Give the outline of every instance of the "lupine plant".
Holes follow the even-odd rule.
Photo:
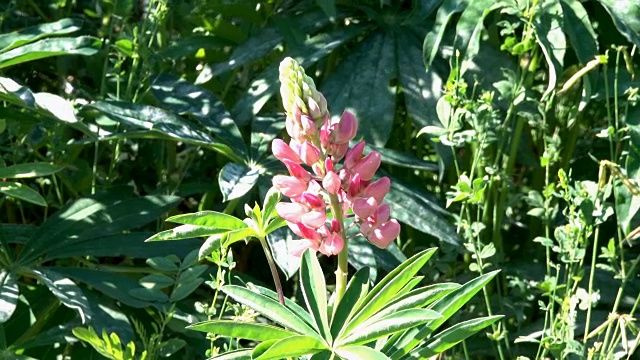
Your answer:
[[[276,292],[254,284],[224,285],[217,281],[211,284],[235,301],[254,310],[275,324],[269,324],[226,319],[220,311],[217,318],[191,325],[191,329],[210,333],[210,339],[222,336],[251,340],[252,347],[229,346],[223,354],[208,354],[220,359],[278,359],[309,356],[313,359],[398,359],[427,358],[443,352],[500,319],[501,315],[465,320],[440,331],[445,323],[496,275],[497,271],[484,274],[462,285],[451,283],[421,285],[423,277],[417,275],[435,252],[435,248],[423,250],[401,264],[372,288],[369,279],[369,268],[363,267],[348,280],[348,243],[355,236],[363,236],[372,244],[384,250],[400,234],[400,223],[390,217],[390,207],[382,201],[392,185],[388,177],[375,178],[382,157],[376,150],[364,155],[365,141],[350,144],[357,136],[358,122],[352,113],[345,111],[338,119],[330,116],[325,98],[295,60],[287,57],[280,65],[281,94],[286,114],[286,129],[290,142],[276,139],[272,142],[273,155],[286,166],[289,174],[273,176],[273,186],[266,196],[263,206],[245,206],[246,219],[241,220],[226,214],[211,211],[175,216],[167,220],[183,224],[155,235],[148,240],[169,240],[208,236],[198,254],[219,264],[221,255],[230,244],[243,240],[258,239],[263,246],[275,282]],[[273,231],[286,225],[300,239],[293,242],[291,256],[300,259],[299,281],[306,308],[284,297],[277,270],[266,239]],[[325,277],[317,257],[318,253],[328,257],[338,257],[334,292],[329,294]]]

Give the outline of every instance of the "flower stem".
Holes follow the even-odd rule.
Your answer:
[[[340,235],[344,242],[343,248],[338,255],[338,267],[336,271],[336,281],[335,296],[334,309],[336,309],[345,292],[347,283],[348,271],[348,241],[345,230],[344,222],[344,218],[340,202],[337,196],[332,194],[329,194],[331,210],[336,221],[340,222],[341,228]]]
[[[265,237],[261,237],[259,240],[262,246],[268,262],[272,275],[276,289],[279,298],[279,302],[283,305],[285,305],[283,292],[281,284],[275,262],[271,254],[270,249],[268,245]]]

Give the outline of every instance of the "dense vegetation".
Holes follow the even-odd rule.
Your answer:
[[[640,234],[640,126],[639,88],[640,4],[635,1],[598,0],[254,1],[188,0],[13,0],[0,3],[0,340],[0,359],[201,359],[231,352],[220,359],[263,358],[364,359],[444,358],[449,359],[629,359],[640,344],[637,316],[640,295],[638,238]],[[384,199],[402,230],[387,247],[359,235],[357,227],[335,230],[348,239],[348,253],[290,254],[301,242],[274,210],[281,196],[272,190],[272,177],[294,171],[271,154],[273,139],[290,140],[293,97],[301,98],[305,109],[322,92],[335,122],[348,108],[359,121],[350,146],[365,139],[364,153],[380,153],[382,161],[376,179],[387,177],[392,185]],[[293,70],[283,77],[281,62],[289,56]],[[345,292],[342,274],[352,280]],[[343,345],[324,348],[335,338]],[[281,92],[281,82],[295,90]]]

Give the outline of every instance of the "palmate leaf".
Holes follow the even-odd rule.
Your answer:
[[[331,335],[335,338],[338,336],[343,327],[349,320],[366,296],[369,288],[369,267],[363,267],[355,273],[348,283],[346,290],[335,311],[331,321]]]
[[[370,360],[389,360],[389,358],[384,354],[374,349],[364,346],[345,346],[337,349],[336,352],[341,358],[348,360],[361,360],[365,359]]]
[[[392,313],[382,317],[377,316],[369,319],[363,322],[350,332],[348,336],[338,340],[338,345],[361,345],[369,343],[383,337],[412,328],[432,320],[440,318],[440,314],[432,310],[424,309],[407,309]]]
[[[258,181],[260,169],[255,168],[251,168],[243,164],[235,163],[231,162],[226,164],[221,170],[218,177],[218,181],[224,202],[239,198],[245,195],[251,191]]]
[[[314,322],[310,314],[303,308],[295,302],[285,297],[284,299],[286,307],[293,312],[300,318],[304,321],[309,325],[313,326]],[[279,300],[279,297],[277,293],[267,288],[259,286],[254,286],[257,291],[261,294],[269,297],[275,300]]]
[[[242,349],[240,350],[236,350],[232,351],[212,357],[211,359],[222,360],[251,360],[252,358],[251,354],[252,354],[253,349]]]
[[[616,27],[629,41],[639,47],[640,47],[640,4],[636,1],[602,0],[598,0],[611,16]]]
[[[255,293],[245,288],[233,285],[224,285],[221,290],[236,301],[249,307],[260,313],[264,316],[281,325],[291,330],[303,335],[314,337],[320,342],[324,339],[304,321],[293,312],[275,300],[267,296]]]
[[[66,306],[78,312],[84,324],[91,319],[93,315],[89,301],[80,288],[71,280],[54,271],[43,268],[32,269],[32,273],[49,288],[50,291]]]
[[[244,228],[248,225],[241,220],[231,215],[213,211],[202,211],[200,212],[177,215],[168,218],[166,221],[171,222],[188,225],[202,226],[207,227],[228,230],[235,230]]]
[[[345,325],[340,333],[345,336],[367,319],[385,307],[388,303],[396,294],[400,290],[408,283],[412,280],[413,276],[424,266],[431,256],[435,253],[436,249],[432,248],[423,251],[413,256],[391,272],[370,291],[357,309],[355,314],[351,320]]]
[[[429,69],[437,54],[446,30],[449,23],[455,15],[461,12],[468,6],[469,0],[444,0],[437,11],[435,24],[425,38],[423,43],[424,59],[427,69]]]
[[[41,206],[47,207],[46,200],[36,191],[27,186],[17,182],[0,181],[0,193],[9,196]]]
[[[559,77],[562,72],[564,61],[564,57],[566,50],[566,39],[563,30],[563,11],[559,0],[551,0],[540,3],[533,21],[533,28],[536,34],[536,39],[544,55],[548,65],[548,85],[543,97],[548,95],[555,87]]]
[[[317,337],[305,335],[298,335],[279,340],[273,340],[264,342],[255,347],[252,353],[252,358],[256,360],[284,359],[290,357],[312,354],[328,348],[326,344],[318,339]]]
[[[211,320],[194,324],[187,327],[189,329],[221,335],[227,336],[233,338],[238,338],[257,341],[262,341],[278,339],[282,339],[297,335],[297,334],[287,330],[267,324],[255,323],[251,323],[232,320]]]
[[[422,308],[438,300],[442,297],[454,290],[459,288],[460,284],[450,283],[441,283],[415,289],[404,294],[400,294],[390,301],[389,305],[376,314],[376,317],[384,316],[395,313],[395,312],[414,308]]]
[[[594,59],[598,52],[597,36],[593,28],[586,10],[579,0],[561,0],[562,12],[564,17],[563,28],[569,39],[579,62],[583,65]]]
[[[426,338],[430,335],[465,304],[491,280],[498,274],[498,270],[480,276],[464,284],[459,288],[445,295],[438,301],[428,308],[442,315],[439,319],[431,321],[419,328],[415,328],[407,331],[395,342],[389,343],[382,349],[384,353],[391,354],[391,359],[399,359],[408,353],[422,340]]]
[[[477,333],[488,326],[489,326],[504,317],[502,315],[492,316],[468,320],[457,324],[439,333],[428,340],[426,344],[421,345],[420,348],[413,351],[408,354],[407,358],[418,359],[423,359],[432,357],[443,352],[456,345],[467,338]]]
[[[145,241],[150,242],[172,240],[179,240],[210,236],[216,234],[222,234],[229,231],[228,230],[215,227],[199,226],[186,224],[188,225],[181,225],[171,229],[162,231],[146,239]]]
[[[340,116],[344,110],[350,109],[359,120],[359,128],[358,135],[363,137],[367,142],[377,146],[385,146],[392,129],[396,99],[396,88],[390,85],[396,76],[395,43],[395,36],[393,32],[378,31],[369,36],[354,50],[343,61],[333,74],[329,76],[320,88],[326,97],[332,113],[336,116]]]
[[[43,162],[38,162],[34,163],[26,163],[18,164],[0,168],[0,178],[30,178],[50,175],[55,173],[63,169],[63,167],[56,165]]]

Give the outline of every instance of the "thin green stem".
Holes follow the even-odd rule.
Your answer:
[[[261,244],[267,259],[268,264],[271,272],[279,299],[280,303],[283,305],[285,304],[284,300],[284,296],[276,265],[265,237],[258,238]]]
[[[330,205],[334,218],[340,225],[340,235],[344,242],[343,248],[338,255],[338,266],[336,272],[336,281],[335,296],[334,309],[336,309],[346,290],[348,271],[348,239],[346,235],[342,208],[339,200],[337,196],[333,194],[329,194],[330,201]]]

